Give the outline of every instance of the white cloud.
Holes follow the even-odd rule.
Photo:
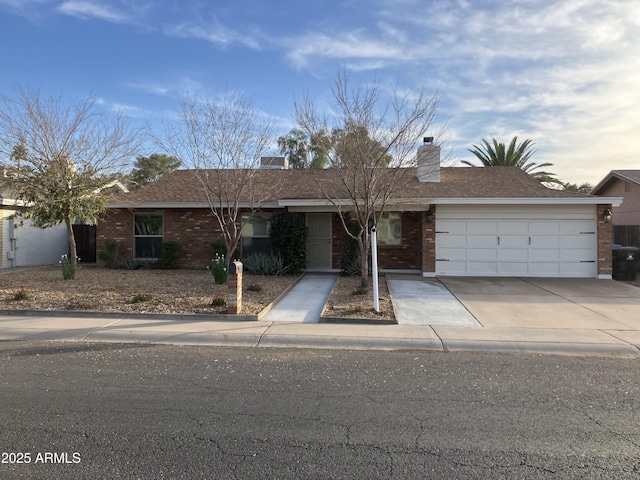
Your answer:
[[[67,0],[56,8],[61,13],[83,19],[95,18],[112,23],[122,24],[125,23],[132,23],[132,19],[127,15],[121,12],[117,11],[112,7],[104,4],[104,2],[98,3],[86,0]]]
[[[261,49],[261,43],[252,33],[240,32],[223,24],[217,18],[212,18],[206,22],[199,22],[187,21],[172,25],[168,25],[163,28],[166,35],[182,38],[193,38],[201,40],[220,46],[225,47],[234,44],[240,44],[253,49]]]

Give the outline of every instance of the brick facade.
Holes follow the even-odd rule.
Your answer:
[[[207,268],[211,259],[211,242],[223,242],[221,231],[215,218],[208,208],[200,209],[109,209],[99,222],[97,229],[97,252],[101,251],[106,240],[114,240],[119,243],[119,259],[134,258],[134,230],[133,219],[135,213],[158,213],[163,215],[163,241],[176,241],[181,247],[179,265],[183,268]],[[420,270],[422,261],[422,233],[423,212],[402,212],[402,245],[378,246],[378,266],[383,269],[397,269]],[[332,217],[332,269],[340,269],[345,241],[345,232],[338,214],[334,213]],[[304,221],[304,213],[298,213],[299,218]]]
[[[612,276],[612,255],[613,233],[613,223],[605,223],[603,214],[604,210],[613,208],[611,204],[598,204],[596,207],[597,229],[597,276]]]
[[[109,209],[98,223],[97,232],[97,252],[101,251],[106,240],[111,239],[119,243],[119,257],[123,259],[134,257],[134,227],[133,223],[134,213],[158,213],[163,215],[164,241],[176,241],[181,247],[179,265],[184,268],[205,268],[209,265],[211,258],[211,242],[223,242],[221,231],[215,218],[208,208],[200,209]]]

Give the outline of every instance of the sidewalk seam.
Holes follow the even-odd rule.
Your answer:
[[[602,330],[598,328],[598,331],[607,335],[614,339],[622,342],[634,348],[640,352],[640,347],[632,343],[626,341],[620,338],[613,335],[607,331]]]
[[[445,352],[449,351],[447,347],[445,345],[443,339],[439,336],[437,332],[433,327],[434,326],[428,326],[440,343],[442,351],[446,351]]]

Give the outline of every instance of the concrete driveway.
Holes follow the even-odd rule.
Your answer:
[[[515,327],[520,328],[618,330],[633,330],[640,331],[640,288],[612,280],[586,279],[451,277],[438,277],[441,281],[483,326],[489,328]]]

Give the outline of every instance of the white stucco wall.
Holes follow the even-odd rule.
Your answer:
[[[1,227],[2,242],[0,246],[2,257],[0,262],[1,268],[55,264],[59,262],[61,255],[68,253],[68,238],[65,225],[61,225],[46,229],[34,228],[29,221],[25,221],[23,226],[11,226],[15,222],[8,217],[14,212],[8,210],[2,210]]]

